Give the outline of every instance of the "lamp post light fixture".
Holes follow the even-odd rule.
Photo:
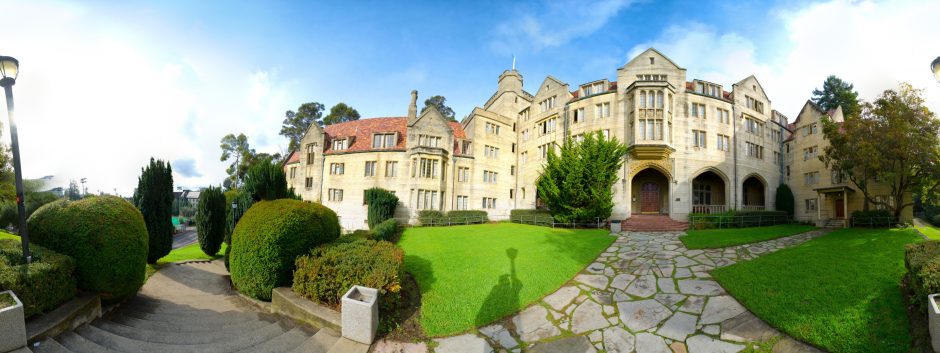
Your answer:
[[[940,82],[940,56],[939,56],[932,62],[931,66],[931,70],[938,82]]]
[[[16,199],[18,215],[19,232],[22,243],[23,255],[27,264],[31,263],[31,256],[29,248],[29,239],[26,221],[26,213],[24,201],[24,191],[22,177],[21,165],[18,141],[18,135],[14,117],[14,104],[13,100],[12,89],[18,75],[18,60],[12,57],[4,56],[0,56],[0,85],[4,88],[9,120],[15,181]]]

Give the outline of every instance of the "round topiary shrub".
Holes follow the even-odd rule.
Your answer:
[[[316,246],[333,241],[339,237],[340,229],[337,216],[333,211],[323,205],[288,199],[280,199],[272,201],[262,201],[254,204],[240,219],[232,235],[229,259],[229,267],[233,284],[241,292],[254,298],[269,301],[274,287],[291,285],[296,258],[307,253]]]
[[[75,259],[78,288],[99,293],[106,302],[116,302],[134,295],[143,284],[148,251],[148,235],[142,214],[130,203],[121,198],[112,196],[95,196],[76,201],[59,200],[42,206],[32,214],[27,223],[31,241],[57,252],[70,256]]]

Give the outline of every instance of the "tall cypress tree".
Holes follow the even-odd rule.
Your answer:
[[[139,179],[137,189],[134,194],[134,203],[143,215],[147,228],[149,239],[148,263],[154,263],[161,258],[167,255],[172,250],[172,238],[173,228],[172,221],[173,187],[172,170],[169,163],[151,158],[149,165],[142,169],[142,173]]]
[[[196,218],[197,234],[200,247],[204,253],[210,256],[215,256],[218,252],[225,237],[227,223],[227,205],[226,200],[221,188],[212,186],[202,191],[199,197]]]

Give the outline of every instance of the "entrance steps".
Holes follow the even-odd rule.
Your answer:
[[[674,220],[665,215],[646,215],[636,214],[623,221],[622,228],[623,231],[643,232],[673,232],[684,231],[688,229],[688,223]]]
[[[842,228],[846,226],[846,219],[830,218],[824,224],[823,228],[831,229],[838,228]]]

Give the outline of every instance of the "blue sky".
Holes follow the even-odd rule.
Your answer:
[[[58,183],[87,176],[90,190],[130,194],[140,170],[150,156],[174,161],[177,185],[198,186],[220,183],[226,165],[219,161],[218,140],[227,133],[245,132],[256,150],[281,152],[287,143],[278,133],[284,111],[313,100],[330,107],[340,101],[352,105],[365,117],[406,115],[410,90],[418,89],[421,100],[437,93],[445,96],[460,118],[492,95],[499,73],[511,66],[513,55],[530,91],[549,74],[573,85],[601,78],[615,79],[616,70],[641,50],[654,46],[689,71],[689,78],[701,78],[727,86],[754,73],[768,92],[775,108],[792,117],[828,73],[851,80],[866,100],[904,80],[924,89],[931,108],[940,112],[940,90],[926,68],[940,52],[940,41],[931,35],[940,1],[917,1],[679,2],[610,0],[604,1],[479,1],[408,3],[377,1],[345,2],[237,2],[205,1],[115,2],[3,1],[4,12],[17,14],[0,25],[1,32],[17,34],[0,44],[0,55],[12,55],[21,60],[22,73],[15,90],[26,177],[56,174]]]

